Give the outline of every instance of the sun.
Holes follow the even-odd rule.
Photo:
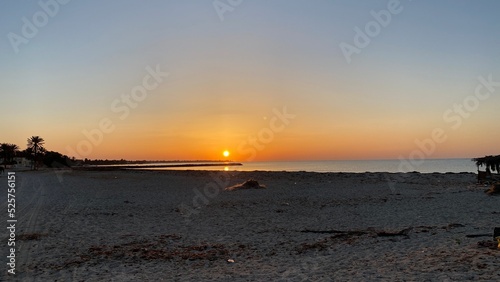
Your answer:
[[[230,154],[231,153],[227,150],[226,149],[223,153],[224,158],[225,157],[228,157]]]

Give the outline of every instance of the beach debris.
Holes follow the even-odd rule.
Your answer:
[[[259,184],[257,180],[249,179],[243,183],[234,185],[226,188],[224,190],[228,191],[232,191],[242,189],[264,189],[267,187],[264,185]]]
[[[299,232],[307,233],[328,234],[335,234],[331,236],[311,243],[306,242],[296,247],[296,251],[300,254],[310,250],[322,251],[328,249],[332,244],[336,244],[341,242],[347,244],[352,244],[358,240],[364,235],[369,233],[366,231],[362,231],[354,230],[350,231],[328,230],[312,230],[306,229]]]
[[[414,228],[410,227],[397,231],[376,231],[370,228],[371,229],[363,230],[352,230],[348,231],[332,230],[314,230],[306,229],[299,232],[306,233],[329,234],[335,234],[347,236],[359,236],[367,234],[371,234],[380,237],[384,237],[403,236],[408,237],[408,233]]]
[[[315,230],[306,229],[299,231],[302,233],[308,233],[327,234],[339,234],[350,235],[354,235],[358,236],[363,235],[369,233],[366,231],[357,231],[359,230],[349,231],[331,230]]]
[[[17,239],[21,241],[25,241],[38,240],[42,237],[45,236],[47,236],[47,234],[37,233],[24,233],[26,234],[22,234],[18,235]]]
[[[471,238],[484,237],[488,237],[491,235],[489,234],[470,234],[466,235],[467,238]]]
[[[394,232],[386,231],[377,232],[376,235],[380,237],[386,237],[401,236],[408,237],[408,232],[412,230],[411,226],[410,228],[403,229],[399,231]]]
[[[497,249],[497,243],[490,240],[486,240],[488,241],[481,241],[477,243],[478,247],[481,248],[487,248],[493,250]]]
[[[432,230],[436,231],[440,229],[448,231],[451,229],[465,227],[465,225],[457,223],[452,223],[445,226],[421,226],[409,227],[399,230],[377,230],[371,227],[363,230],[329,230],[318,230],[304,229],[297,232],[305,233],[328,234],[334,234],[332,238],[336,238],[357,236],[357,237],[365,235],[373,237],[396,237],[400,236],[405,238],[409,238],[410,232],[417,233],[427,233],[432,231]],[[467,237],[481,237],[485,234],[479,234],[477,235],[467,235]],[[500,234],[500,227],[498,231]],[[435,235],[435,232],[431,233]]]
[[[136,240],[126,243],[114,245],[101,245],[91,246],[84,255],[87,255],[93,258],[103,259],[109,259],[127,261],[133,261],[144,260],[148,261],[155,260],[187,260],[191,261],[200,260],[205,260],[212,261],[222,259],[229,255],[229,251],[223,244],[214,244],[204,243],[197,245],[183,245],[172,242],[172,240],[165,240],[166,237],[174,236],[173,241],[177,240],[175,235],[166,235],[164,238],[161,237],[156,240]]]
[[[486,194],[491,195],[500,194],[500,183],[496,183],[492,185],[486,192]]]

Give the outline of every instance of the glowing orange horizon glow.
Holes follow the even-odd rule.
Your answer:
[[[498,106],[500,102],[500,72],[497,49],[489,47],[500,45],[500,37],[490,35],[497,31],[499,1],[477,5],[471,1],[450,8],[445,1],[421,1],[418,8],[404,9],[405,17],[416,19],[424,17],[429,9],[440,15],[441,26],[431,21],[408,21],[404,28],[386,29],[391,35],[378,38],[359,54],[347,46],[357,45],[358,32],[353,29],[357,24],[365,35],[373,22],[369,10],[382,8],[367,0],[355,5],[347,1],[316,1],[314,6],[305,1],[296,1],[284,11],[282,5],[268,5],[268,1],[253,1],[230,16],[230,22],[218,23],[218,14],[206,4],[194,4],[190,1],[157,1],[150,5],[141,5],[136,1],[110,3],[92,18],[92,25],[78,19],[95,8],[91,1],[81,1],[77,9],[66,9],[55,26],[43,28],[44,35],[27,45],[12,41],[13,51],[20,52],[19,56],[6,52],[0,52],[0,91],[1,95],[0,114],[6,122],[0,123],[0,143],[14,143],[23,151],[28,137],[36,135],[45,139],[45,149],[79,159],[138,160],[220,160],[240,162],[283,161],[404,159],[415,158],[469,158],[499,154]],[[21,28],[18,16],[27,12],[21,1],[11,1],[9,17],[3,17],[6,26]],[[112,40],[95,33],[94,27],[106,27],[103,34],[113,34]],[[455,29],[464,22],[459,15],[465,15],[473,25]],[[134,15],[134,21],[114,10],[115,5],[121,12]],[[433,139],[435,130],[440,131],[438,143]],[[436,42],[445,33],[447,38]]]

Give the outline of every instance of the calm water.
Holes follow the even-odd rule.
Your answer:
[[[469,159],[431,159],[417,163],[403,162],[399,160],[361,160],[339,161],[304,161],[282,162],[244,162],[242,166],[201,167],[179,168],[160,168],[163,169],[191,170],[218,170],[241,171],[297,171],[320,172],[406,172],[417,171],[423,173],[428,173],[437,172],[442,173],[451,172],[455,173],[464,172],[477,172],[477,168],[474,162]]]

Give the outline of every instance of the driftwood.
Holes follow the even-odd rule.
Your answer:
[[[347,244],[352,244],[357,241],[367,237],[392,237],[386,239],[392,241],[397,241],[401,239],[410,239],[410,232],[415,233],[415,234],[424,232],[443,230],[447,232],[452,229],[465,227],[465,225],[457,223],[451,223],[444,226],[413,226],[398,230],[376,230],[375,228],[371,227],[361,230],[340,230],[330,229],[318,230],[308,229],[298,230],[295,232],[319,234],[333,234],[326,237],[321,236],[322,238],[318,241],[310,243],[306,242],[297,247],[296,252],[301,253],[311,250],[321,251],[330,248],[334,244],[341,242]],[[493,242],[489,241],[489,243],[478,243],[478,247],[491,247]],[[476,236],[481,238],[485,234],[473,234],[466,236],[472,238]],[[500,233],[500,227],[494,231]]]
[[[368,230],[349,230],[345,231],[337,230],[315,230],[305,229],[298,232],[304,233],[327,234],[334,234],[334,235],[312,243],[303,243],[296,249],[298,253],[302,253],[309,250],[319,250],[319,251],[327,249],[331,243],[340,240],[347,244],[351,244],[360,239],[361,237],[366,235],[371,236],[379,236],[383,237],[398,236],[403,236],[408,237],[407,233],[413,228],[407,228],[396,232],[380,231],[378,232],[371,228],[366,229]]]
[[[338,234],[350,236],[359,236],[364,235],[368,233],[367,231],[349,231],[331,230],[312,230],[306,229],[299,232],[305,233],[309,233],[326,234]]]
[[[407,228],[402,230],[393,232],[391,231],[375,231],[370,229],[368,230],[352,230],[348,231],[332,230],[312,230],[306,229],[299,232],[306,233],[329,234],[338,234],[344,236],[360,236],[368,234],[371,234],[380,237],[384,237],[403,236],[407,237],[409,231],[413,228]]]
[[[426,232],[432,229],[436,229],[438,228],[448,230],[456,228],[465,227],[463,224],[456,223],[452,223],[445,226],[440,227],[436,226],[424,226],[408,227],[400,230],[394,231],[380,230],[376,230],[372,228],[369,228],[365,230],[349,230],[345,231],[339,230],[318,230],[304,229],[299,232],[305,233],[328,234],[334,234],[346,236],[353,236],[370,235],[376,237],[391,237],[402,236],[407,237],[409,236],[409,232],[413,230],[415,233]],[[499,227],[497,231],[499,235],[496,236],[500,236],[500,229]]]
[[[376,235],[380,237],[388,237],[399,236],[403,236],[408,237],[409,230],[410,232],[412,228],[408,228],[395,232],[386,232],[388,231],[377,232]]]
[[[465,236],[468,238],[473,238],[484,237],[488,237],[491,235],[489,234],[469,234]]]

